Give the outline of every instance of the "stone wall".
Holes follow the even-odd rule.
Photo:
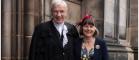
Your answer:
[[[69,12],[69,16],[66,21],[67,21],[73,24],[74,24],[81,19],[80,18],[84,16],[85,15],[87,11],[96,19],[96,25],[98,28],[100,32],[100,37],[105,38],[105,33],[112,30],[112,32],[115,38],[112,38],[113,36],[108,39],[105,39],[106,43],[107,42],[109,53],[109,59],[112,60],[137,60],[138,52],[137,53],[138,47],[137,49],[138,41],[138,36],[137,31],[138,33],[138,27],[137,10],[138,6],[137,5],[137,0],[66,0],[67,4],[68,2]],[[38,24],[42,22],[48,21],[50,18],[50,13],[49,9],[51,2],[51,0],[2,0],[2,17],[1,21],[2,25],[1,34],[1,44],[2,50],[1,48],[2,53],[1,58],[3,60],[22,60],[20,59],[27,60],[28,58],[28,53],[30,45],[30,43],[34,27]],[[117,22],[117,20],[119,20],[123,22],[122,20],[125,20],[126,18],[126,24],[125,39],[119,39],[119,34],[118,36],[119,31],[117,27],[118,24],[115,26],[111,24],[107,26],[107,21],[110,22]],[[111,30],[109,26],[111,26],[112,25],[113,26]],[[117,3],[119,2],[125,2],[123,3]]]
[[[82,16],[85,16],[87,14],[85,13],[90,14],[91,14],[95,20],[96,27],[97,27],[99,31],[100,31],[99,36],[103,38],[103,29],[104,31],[103,27],[104,23],[103,24],[104,20],[104,0],[83,0],[82,3],[81,7],[82,5],[81,9],[82,11],[81,12]]]

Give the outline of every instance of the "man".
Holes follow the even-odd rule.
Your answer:
[[[52,19],[50,21],[43,23],[42,23],[35,27],[35,30],[33,34],[31,43],[29,56],[29,60],[74,60],[74,45],[75,39],[76,41],[79,36],[77,30],[74,26],[68,23],[64,22],[66,17],[67,17],[67,10],[68,10],[66,2],[61,0],[56,0],[52,2],[52,9],[51,7]]]

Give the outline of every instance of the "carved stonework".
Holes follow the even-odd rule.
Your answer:
[[[109,60],[137,60],[138,58],[138,13],[138,4],[137,0],[66,0],[67,4],[68,2],[69,12],[69,16],[66,21],[70,22],[70,23],[74,24],[82,18],[88,10],[90,14],[92,14],[96,21],[95,23],[100,32],[100,37],[104,38],[107,43],[108,47],[109,56]],[[50,2],[53,0],[2,0],[2,4],[1,23],[2,27],[1,25],[1,53],[2,51],[1,58],[3,60],[28,60],[29,49],[33,31],[35,26],[40,23],[43,22],[48,21],[50,18]],[[107,39],[105,39],[105,38],[109,38]]]

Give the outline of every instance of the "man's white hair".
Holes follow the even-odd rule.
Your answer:
[[[52,0],[51,8],[52,6],[52,8],[56,5],[61,5],[62,4],[66,7],[67,7],[67,3],[63,0]]]

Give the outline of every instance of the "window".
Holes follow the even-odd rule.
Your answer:
[[[116,42],[120,40],[126,40],[126,27],[127,23],[126,25],[127,21],[127,0],[105,0],[105,6],[104,15],[105,13],[104,18],[104,39],[109,40],[109,41],[114,42],[115,41]]]

